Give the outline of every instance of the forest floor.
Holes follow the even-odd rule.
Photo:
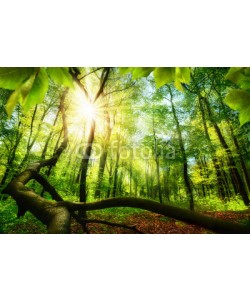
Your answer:
[[[214,233],[203,228],[195,225],[191,225],[180,221],[165,217],[159,214],[144,211],[139,213],[130,214],[123,218],[123,222],[119,222],[125,225],[132,226],[134,227],[142,233],[147,234],[195,234]],[[226,211],[228,212],[204,212],[204,214],[212,216],[218,218],[234,222],[238,222],[243,223],[248,222],[250,215],[250,211],[238,212]],[[113,227],[101,224],[92,223],[88,225],[89,229],[91,233],[111,233],[109,234],[115,233],[126,234],[137,233],[132,230],[119,227]],[[80,224],[72,223],[72,233],[77,233],[81,232]],[[111,222],[118,222],[115,216],[109,216],[108,220]],[[94,215],[90,217],[98,217]]]
[[[200,234],[213,233],[213,232],[198,226],[189,224],[163,216],[159,214],[149,212],[138,209],[126,208],[112,208],[108,209],[88,212],[88,218],[121,224],[135,228],[137,231],[131,229],[95,223],[89,223],[88,226],[91,234],[132,234],[136,233],[153,234]],[[23,233],[46,233],[46,227],[29,212],[25,214],[25,216],[19,219],[16,218],[16,208],[15,203],[7,202],[6,200],[6,206],[1,208],[0,215],[0,233],[22,234]],[[208,215],[233,222],[247,223],[250,219],[250,210],[245,210],[245,211],[205,212],[201,212]],[[72,220],[71,232],[76,234],[83,233],[82,226],[73,219]]]

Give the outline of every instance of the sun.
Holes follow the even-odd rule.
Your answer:
[[[82,110],[79,112],[86,120],[93,121],[91,120],[96,120],[97,116],[97,108],[95,104],[87,101],[83,101],[82,105],[81,106],[83,107],[79,108]]]
[[[101,130],[104,126],[103,119],[105,115],[104,112],[104,107],[98,101],[94,102],[92,97],[87,98],[85,94],[79,89],[75,89],[70,96],[69,114],[68,121],[69,133],[80,141],[86,133],[88,133],[92,126],[95,125],[95,127]]]
[[[81,91],[77,91],[74,96],[74,116],[78,118],[86,121],[87,123],[92,121],[96,121],[97,117],[98,117],[99,111],[97,104],[92,102],[91,99],[86,99],[85,95]]]

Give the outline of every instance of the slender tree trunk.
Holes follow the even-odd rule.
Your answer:
[[[92,120],[92,122],[88,138],[87,142],[87,146],[86,146],[84,155],[81,162],[81,168],[80,187],[80,202],[86,202],[87,198],[87,174],[90,158],[92,150],[95,133],[95,120]]]
[[[98,174],[96,190],[95,191],[95,198],[100,198],[101,192],[101,186],[103,179],[104,172],[106,164],[108,152],[108,147],[111,135],[112,130],[110,122],[110,117],[108,112],[106,112],[106,133],[104,143],[103,150],[102,154],[100,158]]]
[[[120,195],[124,193],[123,178],[124,180],[124,173],[122,170],[119,175],[119,177],[117,181],[118,182],[117,185],[117,194]]]
[[[62,129],[61,128],[60,132],[57,139],[56,143],[54,147],[54,148],[53,154],[54,156],[57,151],[59,147],[59,143],[64,132],[62,127]],[[47,179],[50,176],[53,166],[54,165],[50,164],[47,169],[45,173],[46,173]],[[61,97],[61,99],[65,99],[68,92],[68,90],[65,90]],[[41,196],[43,196],[45,191],[44,188],[43,188],[41,192]],[[59,110],[61,110],[61,106],[59,106]],[[63,114],[62,116],[62,122],[63,120]]]
[[[159,158],[156,158],[156,166],[157,176],[158,190],[159,200],[161,204],[162,202],[162,193],[161,188],[160,173]]]
[[[149,184],[149,176],[148,172],[149,166],[149,162],[147,161],[145,168],[145,175],[146,189],[147,192],[146,193],[148,198],[150,197]]]
[[[57,122],[60,112],[59,108],[58,111],[54,120],[52,130],[51,128],[50,134],[48,134],[43,150],[41,155],[41,159],[45,159],[46,154],[47,152],[48,146],[52,137],[53,130]]]
[[[21,169],[25,164],[28,160],[30,153],[31,150],[33,146],[36,141],[40,131],[42,124],[43,121],[48,111],[48,109],[45,109],[41,117],[35,134],[33,138],[32,137],[33,133],[34,123],[37,111],[37,106],[36,104],[32,117],[30,127],[30,132],[27,145],[26,152],[26,153],[22,161],[19,166],[19,169]]]
[[[230,186],[230,182],[228,177],[229,177],[227,172],[224,170],[225,166],[223,161],[222,159],[219,161],[221,173],[223,177],[223,180],[225,184],[225,192],[228,199],[229,199],[233,196],[232,187]],[[227,165],[227,162],[226,163]]]
[[[161,189],[160,172],[160,164],[159,159],[160,153],[158,153],[158,143],[155,130],[155,126],[154,115],[153,116],[153,129],[154,147],[154,157],[156,165],[157,182],[157,186],[159,198],[160,203],[162,203],[162,194]]]
[[[110,162],[110,169],[108,170],[109,180],[108,178],[109,186],[107,192],[107,198],[109,198],[111,193],[112,182],[113,178],[113,173],[112,175],[113,169],[112,162]]]
[[[197,159],[196,158],[196,163],[199,169],[200,177],[203,178],[204,176],[203,172],[202,163]],[[204,198],[206,197],[206,193],[204,183],[201,183],[200,185],[202,190],[202,194]]]
[[[113,177],[114,175],[113,186],[112,195],[114,198],[117,194],[118,180],[118,171],[119,167],[120,153],[119,154],[120,148],[120,136],[118,139],[118,144],[116,157],[116,161],[114,170],[114,174]]]
[[[165,197],[168,203],[169,201],[170,203],[170,190],[169,186],[170,174],[170,165],[163,174],[164,186],[164,191]]]
[[[184,145],[182,134],[178,118],[176,112],[175,107],[173,102],[171,88],[169,87],[170,96],[170,100],[172,109],[172,111],[174,118],[176,124],[178,137],[180,149],[182,154],[183,166],[183,174],[186,190],[187,195],[189,200],[189,206],[190,210],[194,210],[194,200],[193,193],[190,182],[188,174],[188,164],[185,150]]]
[[[132,159],[130,160],[129,173],[129,194],[132,195],[132,178],[133,174],[132,163]]]

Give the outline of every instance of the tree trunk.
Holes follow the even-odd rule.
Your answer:
[[[186,190],[187,195],[189,200],[189,206],[190,210],[194,210],[194,202],[193,193],[190,182],[188,174],[188,166],[186,154],[183,141],[182,134],[178,118],[176,112],[174,104],[172,94],[170,86],[169,89],[170,95],[170,99],[172,110],[172,111],[174,118],[176,124],[178,137],[180,149],[181,151],[183,163],[183,174]]]
[[[36,141],[40,131],[42,125],[42,121],[43,121],[49,109],[50,108],[45,109],[40,119],[39,123],[37,127],[36,133],[32,139],[34,124],[34,122],[37,110],[37,106],[36,104],[32,117],[30,127],[30,132],[27,145],[26,152],[26,153],[22,161],[19,165],[19,169],[21,170],[21,169],[25,164],[28,160],[30,153],[31,150],[33,146]]]
[[[58,111],[54,120],[52,129],[51,129],[50,133],[47,138],[45,143],[44,146],[41,156],[41,159],[45,159],[45,158],[47,151],[49,143],[52,137],[53,130],[56,124],[60,113],[60,109],[58,109]]]
[[[58,148],[59,143],[62,135],[63,133],[63,127],[59,134],[58,138],[56,142],[56,144],[54,148],[53,155],[55,154]],[[49,165],[48,168],[45,173],[46,173],[47,178],[49,178],[50,175],[53,167],[53,165]],[[41,196],[43,196],[45,191],[46,190],[42,189],[41,194]]]
[[[95,210],[113,207],[128,207],[139,208],[189,223],[195,224],[218,233],[250,233],[250,227],[246,225],[228,222],[207,216],[191,211],[167,205],[165,205],[145,199],[135,198],[114,198],[92,203],[81,203],[62,201],[55,203],[42,198],[33,191],[25,187],[26,183],[33,178],[36,178],[36,175],[42,166],[47,164],[38,162],[31,165],[23,172],[10,182],[4,191],[14,198],[19,208],[18,216],[22,216],[28,210],[36,217],[46,225],[49,233],[70,233],[70,225],[71,215],[76,211],[84,211]],[[51,185],[44,183],[44,188],[49,190]]]
[[[110,117],[108,112],[106,112],[106,133],[103,147],[103,151],[101,156],[100,158],[98,174],[96,190],[95,191],[95,198],[100,198],[101,192],[101,186],[103,179],[104,172],[106,164],[108,152],[108,147],[111,135],[112,129],[110,123]]]
[[[80,202],[86,202],[87,198],[87,174],[89,163],[90,158],[92,150],[95,133],[95,120],[92,120],[91,126],[87,142],[87,146],[86,146],[84,155],[81,162],[81,168],[80,187]]]
[[[112,173],[113,171],[112,161],[110,161],[110,169],[108,171],[108,177],[109,175],[108,180],[109,184],[107,192],[107,198],[108,198],[110,197],[112,185],[113,175]]]
[[[160,172],[160,166],[159,157],[160,153],[158,153],[158,144],[155,129],[154,114],[153,117],[153,129],[154,147],[154,157],[156,165],[157,183],[159,199],[160,203],[162,203],[162,194],[161,189]]]
[[[118,175],[119,163],[120,155],[119,151],[120,147],[120,139],[118,139],[118,145],[116,157],[116,161],[114,170],[114,174],[113,177],[114,177],[113,181],[113,185],[112,196],[115,197],[117,193],[118,181]]]

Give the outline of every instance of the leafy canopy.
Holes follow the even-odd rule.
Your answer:
[[[153,71],[154,80],[155,78],[156,87],[159,88],[166,84],[173,82],[175,83],[175,86],[178,90],[183,91],[182,83],[189,83],[190,81],[190,68],[188,67],[121,67],[120,69],[120,73],[124,75],[124,74],[131,73],[132,75],[132,79],[137,79],[149,76]]]
[[[4,67],[0,69],[0,88],[14,90],[7,102],[6,107],[7,114],[10,117],[17,103],[19,103],[23,108],[26,113],[33,105],[41,103],[44,99],[49,86],[49,79],[53,81],[55,84],[70,88],[73,88],[73,79],[67,67],[50,67],[46,68],[30,67],[25,68],[13,67]],[[225,77],[225,78],[238,85],[240,89],[231,89],[225,98],[225,103],[232,109],[239,111],[239,118],[241,126],[250,121],[250,68],[242,67],[231,67]],[[190,73],[191,69],[188,67],[120,67],[119,70],[122,75],[131,73],[132,79],[136,80],[143,77],[147,77],[152,73],[155,80],[156,87],[159,88],[166,84],[174,82],[176,88],[183,92],[183,88],[182,84],[188,84],[190,81]]]
[[[44,99],[48,89],[49,85],[49,78],[57,84],[67,87],[73,87],[73,80],[69,72],[69,69],[64,67],[42,68],[18,68],[4,67],[0,69],[0,87],[5,89],[14,90],[7,102],[6,106],[6,110],[9,117],[10,117],[16,104],[19,103],[23,107],[24,111],[28,111],[31,106],[41,103]]]

